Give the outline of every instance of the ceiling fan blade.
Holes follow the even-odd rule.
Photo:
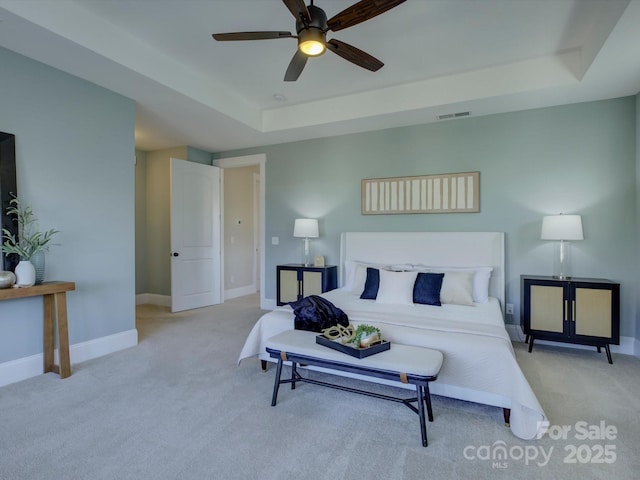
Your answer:
[[[305,23],[311,23],[311,17],[307,8],[305,4],[304,0],[283,0],[283,2],[296,19],[295,20],[304,19]]]
[[[331,39],[326,44],[327,48],[343,58],[361,67],[374,72],[380,69],[384,64],[384,63],[363,51],[344,42],[335,39]]]
[[[308,57],[299,50],[297,50],[291,61],[289,65],[285,74],[284,81],[296,81],[302,72],[306,64]]]
[[[335,31],[341,30],[363,22],[381,14],[401,4],[407,0],[362,0],[347,8],[327,21],[328,30]]]
[[[277,31],[260,31],[256,32],[245,32],[223,33],[212,34],[213,38],[218,41],[230,41],[253,40],[275,39],[282,38],[292,38],[293,36],[291,32]]]

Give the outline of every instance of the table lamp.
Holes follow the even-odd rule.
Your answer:
[[[541,239],[560,241],[557,245],[558,252],[555,253],[554,264],[554,278],[562,279],[566,279],[570,278],[570,241],[584,239],[583,234],[581,215],[561,215],[544,216],[542,223]]]
[[[309,238],[319,238],[318,220],[316,219],[298,218],[300,219],[295,219],[294,230],[294,237],[304,238],[304,265],[309,267]]]

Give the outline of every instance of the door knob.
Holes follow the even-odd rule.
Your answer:
[[[175,257],[178,257],[179,255],[179,253],[177,252],[173,252],[173,254],[171,254]]]

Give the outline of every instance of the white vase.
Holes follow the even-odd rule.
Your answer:
[[[28,260],[21,260],[16,267],[14,272],[16,277],[16,285],[20,287],[24,287],[33,286],[35,283],[35,269],[32,263]]]

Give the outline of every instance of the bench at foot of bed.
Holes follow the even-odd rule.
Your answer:
[[[503,408],[503,414],[504,422],[506,427],[510,427],[510,419],[511,409],[509,408]],[[261,368],[263,372],[267,372],[267,370],[268,362],[265,360],[261,360]]]
[[[317,344],[315,340],[316,333],[295,330],[291,330],[267,339],[266,349],[272,358],[277,358],[278,362],[272,397],[272,407],[276,404],[280,384],[290,383],[293,391],[297,382],[303,382],[370,396],[403,404],[419,415],[422,445],[427,447],[426,417],[433,422],[433,416],[428,383],[436,380],[443,361],[443,354],[437,350],[405,345],[393,345],[391,349],[365,358],[360,359]],[[301,364],[316,366],[331,370],[343,371],[371,377],[402,382],[416,386],[416,398],[406,398],[396,397],[303,377],[298,372],[296,367]],[[291,379],[281,379],[282,366],[285,361],[291,362]]]

